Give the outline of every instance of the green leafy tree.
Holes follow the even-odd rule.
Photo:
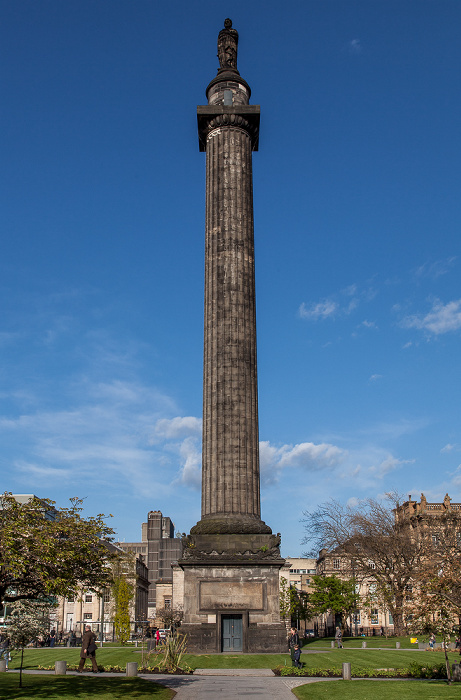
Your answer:
[[[8,609],[8,628],[7,633],[9,637],[11,649],[17,649],[21,651],[19,682],[19,687],[22,687],[22,675],[24,650],[25,646],[31,642],[38,641],[41,636],[45,636],[48,632],[50,628],[50,619],[51,613],[57,605],[50,600],[39,600],[33,601],[26,600],[14,602]]]
[[[25,503],[18,503],[10,492],[0,495],[0,611],[6,603],[22,600],[36,600],[44,597],[78,595],[82,587],[94,589],[111,583],[111,570],[107,563],[116,556],[110,548],[113,531],[106,523],[106,518],[101,514],[94,517],[81,516],[82,500],[71,499],[69,508],[55,508],[53,500],[33,498]]]
[[[114,610],[113,619],[115,634],[123,646],[130,638],[130,618],[129,609],[134,593],[134,587],[129,583],[125,574],[122,572],[115,576],[112,588],[114,603]]]
[[[309,595],[309,606],[312,615],[320,615],[328,612],[341,617],[341,626],[344,626],[345,619],[357,608],[357,597],[355,589],[355,584],[353,580],[343,580],[335,576],[322,576],[314,575],[312,578],[312,591]]]
[[[288,634],[291,624],[291,617],[295,611],[298,603],[297,599],[296,592],[290,585],[288,581],[285,577],[280,577],[279,602],[280,615],[285,625]]]

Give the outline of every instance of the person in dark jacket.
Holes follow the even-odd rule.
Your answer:
[[[98,673],[98,668],[95,656],[97,647],[96,644],[96,636],[92,631],[90,626],[86,626],[84,634],[82,638],[80,661],[78,669],[79,674],[83,671],[86,661],[89,658],[92,664],[92,669],[94,673]]]
[[[292,665],[296,665],[294,663],[294,650],[295,646],[300,644],[299,636],[297,631],[296,628],[292,627],[291,630],[290,634],[288,638],[288,647],[289,649],[292,662]]]
[[[296,668],[302,668],[302,664],[300,661],[301,650],[299,646],[300,645],[295,645],[293,653],[293,658],[294,664]]]

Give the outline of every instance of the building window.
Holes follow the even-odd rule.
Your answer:
[[[341,567],[341,560],[339,559],[333,559],[333,569],[335,570],[339,570]]]
[[[164,605],[165,609],[171,609],[171,599],[164,599]]]
[[[75,596],[73,595],[69,595],[67,599],[67,602],[70,603],[74,603],[75,601]]]
[[[389,625],[393,625],[394,624],[393,621],[393,617],[391,613],[389,611],[388,616]]]
[[[105,592],[103,596],[103,602],[105,603],[109,603],[110,601],[110,593],[106,592]]]
[[[84,620],[92,620],[92,613],[85,612],[83,618],[84,616]]]
[[[375,608],[371,610],[370,620],[372,625],[377,625],[378,623],[378,610],[379,609]]]
[[[91,603],[93,601],[93,597],[91,593],[87,593],[86,595],[85,593],[85,603]]]
[[[352,620],[353,618],[353,624],[354,624],[360,625],[360,611],[355,611],[357,612],[353,613]]]

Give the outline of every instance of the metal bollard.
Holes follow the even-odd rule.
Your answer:
[[[128,662],[126,665],[126,676],[137,676],[138,670],[138,663],[136,662]]]
[[[334,649],[335,647],[335,642],[333,641],[331,641],[331,648]]]
[[[342,676],[343,680],[351,680],[351,663],[347,662],[342,664]]]
[[[367,648],[367,643],[366,641],[362,641],[362,647],[363,649]]]
[[[458,662],[457,664],[452,664],[452,673],[453,681],[457,682],[461,682],[461,666]]]
[[[55,675],[65,675],[67,671],[67,664],[66,660],[58,660],[56,661],[55,662]]]
[[[1,659],[0,662],[0,672],[6,672],[7,669],[6,665],[6,661],[5,659]]]
[[[400,649],[401,647],[401,646],[400,642],[396,642],[396,649]]]

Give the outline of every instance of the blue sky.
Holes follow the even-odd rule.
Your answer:
[[[240,35],[238,68],[252,88],[252,103],[261,105],[260,150],[254,154],[254,187],[262,500],[262,518],[281,536],[284,555],[302,554],[302,513],[333,497],[345,503],[394,490],[439,501],[446,493],[461,502],[460,347],[461,324],[460,141],[461,4],[456,0],[336,0],[292,2],[157,2],[153,0],[2,0],[0,28],[1,73],[0,446],[1,489],[50,497],[63,506],[71,495],[85,498],[85,513],[110,512],[120,539],[137,540],[148,510],[159,509],[173,519],[179,531],[188,531],[200,517],[205,156],[198,151],[196,105],[205,103],[205,87],[217,73],[216,37],[228,15]]]

